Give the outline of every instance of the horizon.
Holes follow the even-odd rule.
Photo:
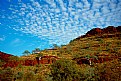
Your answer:
[[[121,1],[119,0],[105,0],[99,1],[93,0],[95,1],[89,0],[70,0],[72,1],[66,0],[67,1],[61,0],[15,0],[17,1],[11,0],[1,0],[0,3],[0,31],[0,51],[10,54],[18,56],[24,55],[22,54],[25,50],[29,50],[30,52],[36,48],[40,48],[42,50],[52,48],[53,44],[57,44],[58,46],[67,44],[72,40],[80,36],[85,34],[88,31],[94,28],[104,28],[110,26],[115,26],[113,27],[121,26],[121,20],[120,22],[121,16]]]

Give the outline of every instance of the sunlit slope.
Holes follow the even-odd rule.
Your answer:
[[[109,26],[109,27],[102,29],[97,28],[93,29],[86,33],[86,35],[82,36],[79,37],[73,40],[71,40],[69,44],[60,46],[57,46],[52,49],[47,49],[43,50],[38,54],[36,54],[28,55],[31,57],[32,55],[32,58],[38,56],[40,54],[45,55],[52,55],[57,56],[61,58],[69,58],[69,59],[81,57],[89,55],[93,56],[97,55],[96,56],[106,55],[110,56],[114,56],[118,57],[121,56],[121,34],[120,30],[121,32],[121,27],[116,27],[118,28],[112,27]]]

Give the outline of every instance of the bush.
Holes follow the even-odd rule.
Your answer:
[[[14,78],[18,81],[22,81],[23,80],[24,72],[17,72],[19,73],[15,74]]]
[[[29,71],[25,73],[24,77],[24,81],[35,81],[34,74],[34,72],[33,71]]]
[[[51,74],[53,78],[53,81],[73,81],[74,80],[79,81],[81,77],[80,76],[81,74],[79,70],[80,70],[78,66],[79,65],[75,65],[77,64],[73,62],[70,60],[62,59],[57,61],[51,65],[52,71],[51,69]]]
[[[12,81],[13,79],[14,72],[13,71],[10,67],[9,67],[5,69],[0,71],[0,81]]]
[[[96,68],[95,73],[98,74],[96,75],[100,77],[100,79],[98,80],[103,81],[120,81],[121,79],[120,74],[121,76],[121,73],[120,68],[121,70],[120,66],[120,62],[117,60],[115,60],[111,62],[108,62],[101,64],[97,66],[95,66],[95,70]]]

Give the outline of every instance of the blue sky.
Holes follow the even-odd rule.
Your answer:
[[[31,51],[35,48],[38,48],[43,49],[52,47],[52,44],[62,45],[70,43],[69,42],[69,41],[79,36],[84,34],[91,29],[96,27],[103,28],[109,26],[121,26],[121,0],[0,0],[0,51],[6,52],[11,54],[20,56],[24,50],[28,50]]]

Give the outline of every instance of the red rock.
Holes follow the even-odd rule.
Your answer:
[[[95,28],[91,30],[86,33],[86,36],[98,35],[102,34],[102,29],[98,28]]]
[[[42,59],[36,58],[36,59],[39,65],[40,64],[52,64],[54,62],[58,59],[60,59],[58,57],[54,56],[44,56],[42,57],[40,58]]]
[[[10,62],[6,62],[3,66],[5,68],[10,67],[14,68],[12,67],[17,67],[19,64],[19,62],[15,61],[8,61]]]
[[[104,62],[113,60],[118,58],[119,59],[121,58],[113,56],[105,55],[101,55],[103,56],[98,56],[97,60],[96,58],[90,58],[88,59],[84,57],[76,58],[72,59],[74,60],[78,63],[76,64],[86,64],[91,65],[90,62],[93,63],[103,63]]]
[[[116,27],[112,26],[108,26],[107,28],[102,28],[104,29],[99,28],[95,28],[87,32],[86,35],[84,35],[80,36],[73,40],[73,41],[76,40],[80,40],[78,39],[83,38],[97,35],[102,36],[104,35],[102,34],[111,34],[119,32],[121,32],[121,26]],[[108,35],[105,37],[112,37],[116,36],[116,35],[114,35],[110,36],[112,35],[108,36]],[[118,37],[121,35],[117,34],[117,36]]]
[[[102,29],[103,31],[103,33],[108,33],[106,34],[112,33],[116,33],[117,31],[117,29],[113,26],[109,26],[106,28]]]
[[[9,60],[9,57],[13,56],[13,55],[5,53],[0,51],[0,59],[6,62]]]
[[[37,65],[37,61],[35,60],[28,60],[28,59],[24,61],[23,65],[28,66],[32,66]]]
[[[117,32],[121,32],[121,26],[118,26],[117,28],[116,26]]]

